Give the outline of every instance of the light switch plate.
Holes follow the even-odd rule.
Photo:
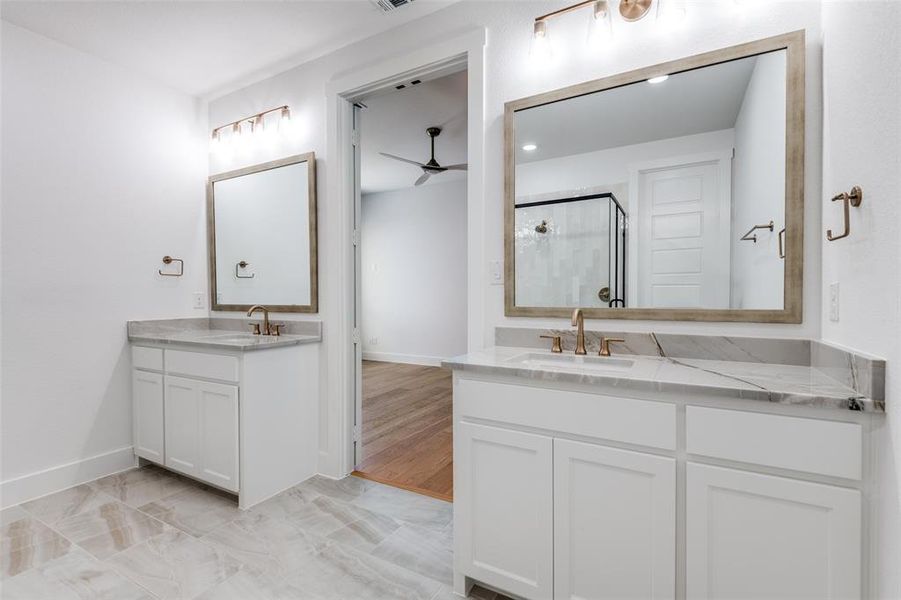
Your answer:
[[[205,307],[204,296],[203,292],[195,292],[193,295],[193,307],[196,309],[204,309]]]
[[[832,282],[829,287],[829,317],[830,321],[837,322],[840,320],[840,290],[838,282]]]
[[[490,285],[503,285],[503,262],[499,260],[489,261],[489,281]]]

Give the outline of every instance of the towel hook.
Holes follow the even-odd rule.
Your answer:
[[[754,225],[749,231],[740,238],[741,241],[751,241],[756,244],[757,240],[757,236],[754,232],[759,229],[767,229],[772,232],[774,229],[774,224],[773,220],[770,220],[769,223],[765,224]]]
[[[165,273],[160,269],[158,271],[161,276],[174,277],[181,277],[184,273],[184,261],[178,258],[174,258],[166,254],[162,259],[163,264],[169,265],[175,262],[179,263],[179,271],[176,273]]]
[[[248,276],[243,276],[239,274],[239,269],[245,269],[249,264],[246,260],[241,260],[240,262],[236,263],[235,268],[235,277],[239,279],[251,279],[255,277],[255,273]]]
[[[849,193],[843,192],[833,197],[832,202],[843,200],[844,224],[844,229],[842,233],[838,235],[834,235],[831,229],[827,230],[827,241],[835,241],[849,236],[850,232],[850,206],[859,207],[862,201],[863,192],[859,186],[854,186]]]

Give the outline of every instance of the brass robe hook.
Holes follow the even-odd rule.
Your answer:
[[[831,229],[827,230],[827,241],[835,241],[849,236],[850,232],[850,206],[859,207],[862,201],[862,189],[858,186],[854,186],[849,193],[845,192],[839,194],[830,199],[834,202],[839,200],[843,200],[844,224],[844,231],[839,235],[834,235]]]

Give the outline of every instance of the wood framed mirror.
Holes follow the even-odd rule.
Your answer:
[[[213,311],[246,311],[254,304],[263,304],[272,312],[317,313],[318,305],[317,215],[315,155],[311,152],[211,176],[207,188],[207,219],[211,306]]]
[[[805,46],[803,30],[673,61],[509,102],[505,106],[505,315],[533,317],[568,317],[577,306],[590,318],[800,323],[802,319],[804,182]]]

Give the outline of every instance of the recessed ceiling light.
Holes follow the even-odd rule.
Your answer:
[[[669,77],[669,75],[663,75],[654,77],[648,79],[647,82],[653,84],[660,83],[666,81]]]
[[[537,145],[532,143],[530,143],[522,146],[522,150],[529,152],[534,151],[537,149]]]

